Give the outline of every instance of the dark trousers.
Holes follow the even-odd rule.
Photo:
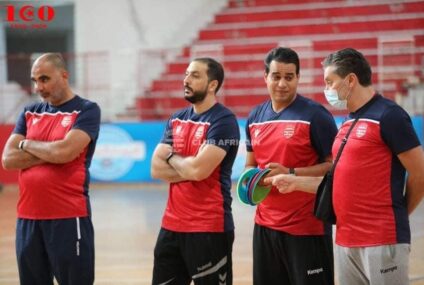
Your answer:
[[[254,229],[253,244],[253,273],[254,285],[334,285],[334,270],[332,237],[330,235],[308,236],[296,236],[261,226],[256,224]]]
[[[18,219],[16,231],[16,251],[20,281],[20,285],[52,285],[54,276],[60,285],[90,285],[94,283],[94,232],[91,218],[87,217],[75,218],[51,220],[40,220]]]
[[[232,285],[232,249],[234,238],[234,232],[214,233],[184,233],[174,232],[161,228],[154,251],[153,285],[163,284],[172,285],[189,285],[192,280],[195,285],[214,285],[221,284]]]

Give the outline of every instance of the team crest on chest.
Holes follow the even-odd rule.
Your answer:
[[[202,125],[198,127],[195,133],[195,135],[194,135],[196,139],[201,139],[199,138],[203,137],[204,129],[205,127]]]
[[[72,120],[72,117],[70,116],[64,116],[61,122],[61,125],[64,127],[66,127],[70,125]]]
[[[34,117],[32,121],[32,125],[34,125],[38,123],[40,119],[39,117]]]
[[[294,134],[295,130],[295,126],[293,125],[288,125],[284,128],[283,132],[283,136],[288,139],[292,137]]]
[[[367,130],[367,124],[363,123],[358,126],[356,131],[356,135],[358,138],[362,137],[366,134]]]
[[[183,128],[179,125],[178,127],[177,125],[176,131],[175,129],[176,134],[180,134],[180,133],[182,129]]]

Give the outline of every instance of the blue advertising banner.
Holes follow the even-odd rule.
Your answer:
[[[422,146],[424,143],[424,125],[423,121],[424,117],[422,116],[414,116],[413,118],[412,116],[412,120],[415,130],[416,131]]]
[[[91,176],[93,181],[102,182],[150,182],[154,181],[150,175],[150,163],[153,152],[156,146],[161,140],[165,127],[166,122],[162,121],[158,122],[138,123],[124,123],[102,124],[96,149],[90,169]],[[238,153],[233,168],[232,177],[235,181],[243,171],[244,167],[246,153],[245,140],[245,128],[246,120],[239,120],[241,139]],[[415,129],[422,143],[424,142],[423,131],[423,116],[416,116],[412,118]],[[343,117],[335,117],[337,125],[340,126],[344,119]]]
[[[147,123],[127,123],[101,124],[100,132],[95,152],[90,169],[91,177],[93,181],[115,182],[147,182],[152,181],[150,174],[150,162],[155,148],[162,136],[166,122],[151,122]]]

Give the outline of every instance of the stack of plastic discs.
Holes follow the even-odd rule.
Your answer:
[[[250,168],[243,172],[240,177],[237,184],[237,193],[240,201],[245,204],[250,205],[256,205],[264,200],[270,192],[271,188],[270,186],[268,187],[258,185],[259,181],[261,180],[264,175],[271,171],[268,169]]]

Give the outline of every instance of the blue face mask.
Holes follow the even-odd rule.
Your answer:
[[[338,109],[346,109],[347,107],[347,100],[340,100],[336,89],[327,89],[329,90],[324,90],[325,97],[329,104]]]
[[[327,100],[329,104],[338,109],[347,109],[347,100],[350,95],[350,91],[349,89],[347,96],[346,95],[345,99],[340,99],[338,92],[336,89],[325,89],[324,92],[326,99]],[[345,80],[344,80],[342,84],[346,83],[345,82]]]

